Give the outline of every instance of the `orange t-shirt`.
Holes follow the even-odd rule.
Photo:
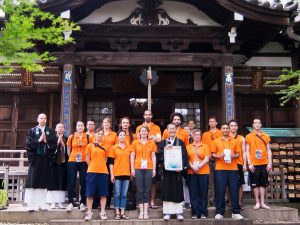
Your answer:
[[[193,164],[197,160],[200,164],[205,158],[206,157],[210,157],[210,153],[209,149],[207,145],[202,143],[198,146],[194,143],[187,145],[187,152],[189,159],[190,163]],[[197,173],[198,174],[209,174],[210,172],[209,166],[207,162]],[[188,170],[188,174],[195,174],[195,173],[191,168],[189,169]],[[197,153],[197,157],[196,155]]]
[[[207,144],[211,152],[211,150],[213,141],[218,138],[221,137],[222,137],[222,133],[219,129],[215,129],[217,130],[213,133],[209,130],[203,133],[201,141],[206,144]]]
[[[177,138],[183,141],[186,147],[189,143],[189,133],[185,130],[180,127],[178,127],[176,131],[176,134],[175,134]],[[163,140],[169,137],[169,134],[166,128],[163,133],[163,135],[162,140]]]
[[[94,132],[90,133],[86,132],[87,135],[89,135],[89,138],[92,138],[94,142],[95,138],[95,133]]]
[[[212,146],[211,153],[214,153],[218,155],[224,153],[224,149],[230,149],[232,154],[233,153],[236,154],[241,152],[241,149],[238,143],[234,138],[230,137],[226,140],[222,139],[224,138],[222,137],[214,140]],[[225,162],[224,158],[216,158],[216,166],[215,170],[238,170],[237,163],[237,158],[232,159],[231,162],[232,163],[225,163]]]
[[[235,136],[237,137],[232,137],[236,140],[237,140],[238,143],[240,147],[241,151],[239,158],[237,158],[237,164],[244,166],[242,165],[244,165],[243,154],[243,148],[242,150],[243,142],[243,136],[239,135]]]
[[[268,156],[267,148],[266,144],[267,144],[271,141],[270,136],[262,132],[261,131],[260,136],[265,142],[265,143],[258,137],[254,131],[251,132],[251,133],[247,135],[245,139],[247,144],[249,144],[250,148],[250,160],[252,165],[265,165],[269,163]]]
[[[152,121],[150,124],[146,124],[145,122],[141,125],[140,125],[136,128],[136,132],[135,135],[137,136],[139,133],[140,129],[142,126],[146,126],[148,127],[150,131],[149,134],[151,136],[159,134],[161,137],[161,131],[159,127],[160,126],[155,125]]]
[[[85,154],[89,156],[89,161],[87,173],[101,173],[108,174],[108,170],[106,165],[106,161],[109,153],[108,151],[104,150],[98,146],[94,146],[96,145],[93,143],[91,143],[87,145]],[[104,145],[101,144],[99,145],[105,149]]]
[[[140,141],[142,140],[134,140],[131,146],[131,151],[135,153],[134,169],[142,169],[142,159],[143,161],[147,160],[147,167],[143,169],[153,169],[152,154],[152,152],[157,152],[157,147],[154,141],[153,140],[149,140],[144,144]]]
[[[130,158],[131,146],[127,145],[126,144],[124,149],[123,149],[118,145],[120,144],[115,144],[117,145],[112,146],[110,150],[109,157],[114,158],[113,172],[114,176],[130,176]]]
[[[85,133],[83,133],[81,141],[77,131],[76,133],[69,136],[67,142],[67,148],[69,149],[71,148],[71,144],[72,142],[72,147],[71,152],[69,158],[69,162],[76,162],[76,154],[81,152],[82,162],[86,162],[85,152],[87,147],[88,143],[92,143],[94,140],[94,135],[93,137],[89,137],[89,141],[87,141],[87,137]]]
[[[102,140],[103,144],[107,147],[107,151],[109,152],[112,146],[115,145],[118,141],[117,134],[115,132],[111,131],[108,134],[103,136]]]
[[[125,139],[126,146],[127,145],[131,145],[132,144],[135,139],[136,141],[136,136],[133,132],[132,136],[133,134],[133,139],[131,143],[130,142],[130,137],[129,133],[127,133]]]

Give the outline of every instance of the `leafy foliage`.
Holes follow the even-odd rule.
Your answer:
[[[283,72],[285,74],[280,75],[277,80],[267,81],[266,84],[280,84],[285,83],[289,81],[293,82],[293,84],[288,86],[286,89],[283,89],[277,92],[274,93],[280,95],[281,95],[280,100],[282,106],[286,104],[287,102],[293,98],[300,99],[300,70],[294,71],[286,69],[284,69]]]
[[[52,61],[56,59],[55,57],[50,55],[49,51],[42,52],[38,52],[36,48],[37,42],[57,46],[61,46],[74,41],[72,37],[66,41],[63,34],[64,31],[75,31],[80,29],[79,26],[74,23],[52,14],[41,10],[35,1],[31,0],[5,0],[0,7],[5,13],[7,18],[4,22],[4,26],[0,33],[0,55],[1,63],[5,66],[0,71],[3,72],[12,72],[12,70],[9,66],[13,63],[19,64],[26,70],[32,72],[43,71],[43,67],[40,62]]]

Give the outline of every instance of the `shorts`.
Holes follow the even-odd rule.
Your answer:
[[[268,173],[266,169],[267,165],[258,165],[254,166],[254,172],[253,174],[250,170],[249,173],[250,183],[252,188],[261,187],[267,187],[268,185]]]
[[[100,197],[108,196],[108,174],[98,173],[87,173],[86,178],[86,196],[89,197],[93,197],[96,195]]]
[[[237,163],[238,169],[238,181],[239,187],[245,184],[244,174],[243,167],[242,165],[238,164]]]

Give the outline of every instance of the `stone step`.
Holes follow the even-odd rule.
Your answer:
[[[0,211],[1,222],[18,223],[20,222],[25,223],[47,223],[52,220],[69,219],[81,220],[85,217],[85,212],[82,212],[77,209],[72,210],[71,212],[67,212],[64,210],[53,210],[43,211],[27,212],[25,207],[21,206],[16,207],[10,206],[9,209]],[[269,220],[276,221],[298,221],[298,210],[293,208],[276,206],[272,206],[271,210],[266,210],[262,209],[256,210],[252,209],[249,205],[245,210],[241,211],[241,214],[246,218],[252,220],[261,221]],[[158,209],[149,209],[149,217],[152,219],[162,219],[162,208]],[[126,213],[132,220],[138,217],[138,210],[132,210],[130,211],[126,211]],[[214,218],[215,213],[215,209],[212,207],[208,208],[209,214],[208,218]],[[114,218],[114,210],[107,210],[107,215],[109,219]],[[98,210],[93,210],[94,214],[93,219],[95,220],[99,219]],[[190,218],[190,210],[184,210],[184,214],[185,218]],[[224,217],[229,219],[231,216],[231,211],[226,210]]]
[[[117,224],[128,225],[159,225],[163,224],[174,225],[195,225],[193,224],[202,225],[253,225],[253,221],[245,219],[246,220],[239,220],[225,219],[221,220],[209,219],[195,219],[197,220],[186,219],[182,221],[179,221],[175,219],[172,219],[167,222],[161,219],[153,219],[149,220],[108,220],[104,221],[98,220],[92,220],[88,222],[87,222],[83,220],[51,220],[48,225],[70,225],[68,224],[77,225],[113,225]]]

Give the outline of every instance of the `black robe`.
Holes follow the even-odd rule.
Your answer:
[[[47,143],[42,143],[44,142],[39,143],[38,141],[42,133],[41,129],[35,127],[30,129],[26,135],[25,144],[27,152],[29,167],[25,188],[46,189],[48,186],[50,170],[50,160],[51,156],[55,150],[57,143],[57,137],[54,131],[47,127],[45,128],[46,138]]]
[[[67,189],[67,166],[68,158],[66,142],[67,142],[67,138],[63,135],[63,141],[65,145],[64,146],[60,144],[56,146],[55,152],[54,153],[51,158],[50,173],[48,188],[48,190],[53,191],[66,191]]]
[[[184,170],[180,172],[170,171],[163,169],[162,183],[162,191],[161,198],[162,196],[162,201],[167,201],[172,202],[179,203],[184,201],[183,186],[182,177],[185,172],[186,174],[186,170],[189,164],[188,163],[188,157],[184,142],[177,138],[174,141],[173,146],[181,146],[182,152],[182,158],[183,166]],[[168,144],[168,140],[162,140],[158,147],[158,160],[162,167],[163,168],[164,168],[164,147]]]

